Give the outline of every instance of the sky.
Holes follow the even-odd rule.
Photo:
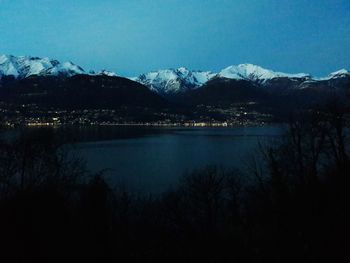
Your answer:
[[[209,70],[216,72],[230,65],[245,63],[256,64],[272,70],[292,73],[305,72],[319,77],[342,68],[350,69],[350,0],[189,0],[30,0],[0,0],[0,54],[25,55],[54,58],[63,61],[72,61],[87,70],[95,70],[108,69],[124,76],[134,76],[154,70],[184,66],[190,69]]]

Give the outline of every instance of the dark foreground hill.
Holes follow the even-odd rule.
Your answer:
[[[285,118],[292,112],[299,110],[305,110],[321,106],[335,100],[344,105],[350,105],[350,81],[346,79],[335,81],[324,81],[312,82],[305,84],[294,82],[289,79],[283,78],[277,78],[265,83],[260,83],[244,80],[238,80],[223,78],[214,78],[206,83],[203,87],[185,92],[174,97],[175,101],[184,103],[193,107],[200,105],[204,105],[218,107],[224,109],[231,107],[238,104],[247,104],[254,105],[254,110],[261,112],[267,112],[273,115],[281,118]]]
[[[167,102],[164,99],[152,92],[146,87],[140,84],[125,78],[117,77],[111,77],[103,75],[94,76],[86,75],[76,75],[72,77],[60,77],[50,76],[46,77],[40,76],[34,76],[19,80],[7,81],[5,80],[0,90],[1,99],[16,104],[36,104],[42,107],[53,107],[71,109],[89,109],[93,108],[116,109],[124,106],[133,107],[149,107],[157,109],[167,106]]]

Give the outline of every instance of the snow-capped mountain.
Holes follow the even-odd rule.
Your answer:
[[[188,90],[197,88],[201,86],[216,75],[216,74],[209,71],[204,72],[202,71],[192,71],[183,67],[176,69],[168,69],[150,72],[145,74],[140,75],[139,77],[131,78],[130,79],[141,83],[147,86],[152,90],[158,93],[163,94],[174,94],[183,92]]]
[[[335,72],[330,73],[327,77],[321,78],[318,80],[326,80],[342,78],[346,77],[350,77],[350,73],[349,71],[345,69],[340,69],[342,70],[339,70]]]
[[[174,94],[184,92],[188,90],[197,88],[202,86],[210,80],[216,78],[224,78],[238,80],[244,80],[256,82],[263,84],[271,80],[281,78],[286,78],[296,80],[306,80],[311,79],[311,75],[303,73],[295,74],[291,74],[279,72],[275,72],[252,64],[242,64],[230,66],[222,70],[218,73],[214,73],[209,71],[192,71],[183,67],[176,69],[169,69],[150,72],[130,79],[141,83],[147,86],[152,90],[162,95]]]
[[[264,82],[276,78],[285,78],[306,79],[311,78],[310,74],[301,73],[295,74],[291,74],[279,72],[275,72],[271,70],[265,69],[259,66],[251,64],[242,64],[235,66],[230,66],[222,70],[217,76],[230,79],[240,79],[253,81]]]
[[[18,57],[10,55],[0,55],[0,76],[13,76],[20,79],[35,75],[52,76],[71,76],[79,74],[85,74],[85,71],[80,67],[71,62],[67,62],[61,63],[59,61],[46,58],[42,58],[27,56],[18,56]]]

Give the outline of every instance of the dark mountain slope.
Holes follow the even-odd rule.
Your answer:
[[[191,105],[197,105],[202,104],[209,105],[226,107],[233,103],[241,103],[254,101],[255,102],[262,102],[268,100],[269,94],[265,90],[258,86],[250,82],[243,80],[236,80],[221,78],[215,78],[206,83],[204,86],[198,89],[190,91],[183,95],[181,98]]]
[[[0,90],[0,100],[17,104],[29,104],[33,103],[43,107],[53,107],[71,109],[93,108],[108,109],[114,109],[122,107],[149,107],[157,109],[162,108],[167,106],[167,102],[163,98],[152,92],[146,87],[140,84],[125,78],[104,76],[104,75],[95,76],[85,75],[74,75],[76,76],[66,78],[58,77],[44,77],[34,76],[20,80],[4,81]]]

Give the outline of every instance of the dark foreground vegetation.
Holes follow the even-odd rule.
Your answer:
[[[349,204],[350,162],[347,150],[346,122],[341,110],[334,106],[325,110],[314,110],[304,114],[299,114],[297,119],[291,120],[288,134],[272,145],[262,146],[245,171],[225,171],[215,167],[208,167],[185,176],[178,186],[160,196],[141,196],[108,186],[101,174],[89,175],[80,159],[72,155],[67,145],[62,147],[64,140],[58,139],[52,130],[28,130],[13,138],[4,138],[0,145],[0,262],[7,262],[311,262],[347,262],[349,245]]]

